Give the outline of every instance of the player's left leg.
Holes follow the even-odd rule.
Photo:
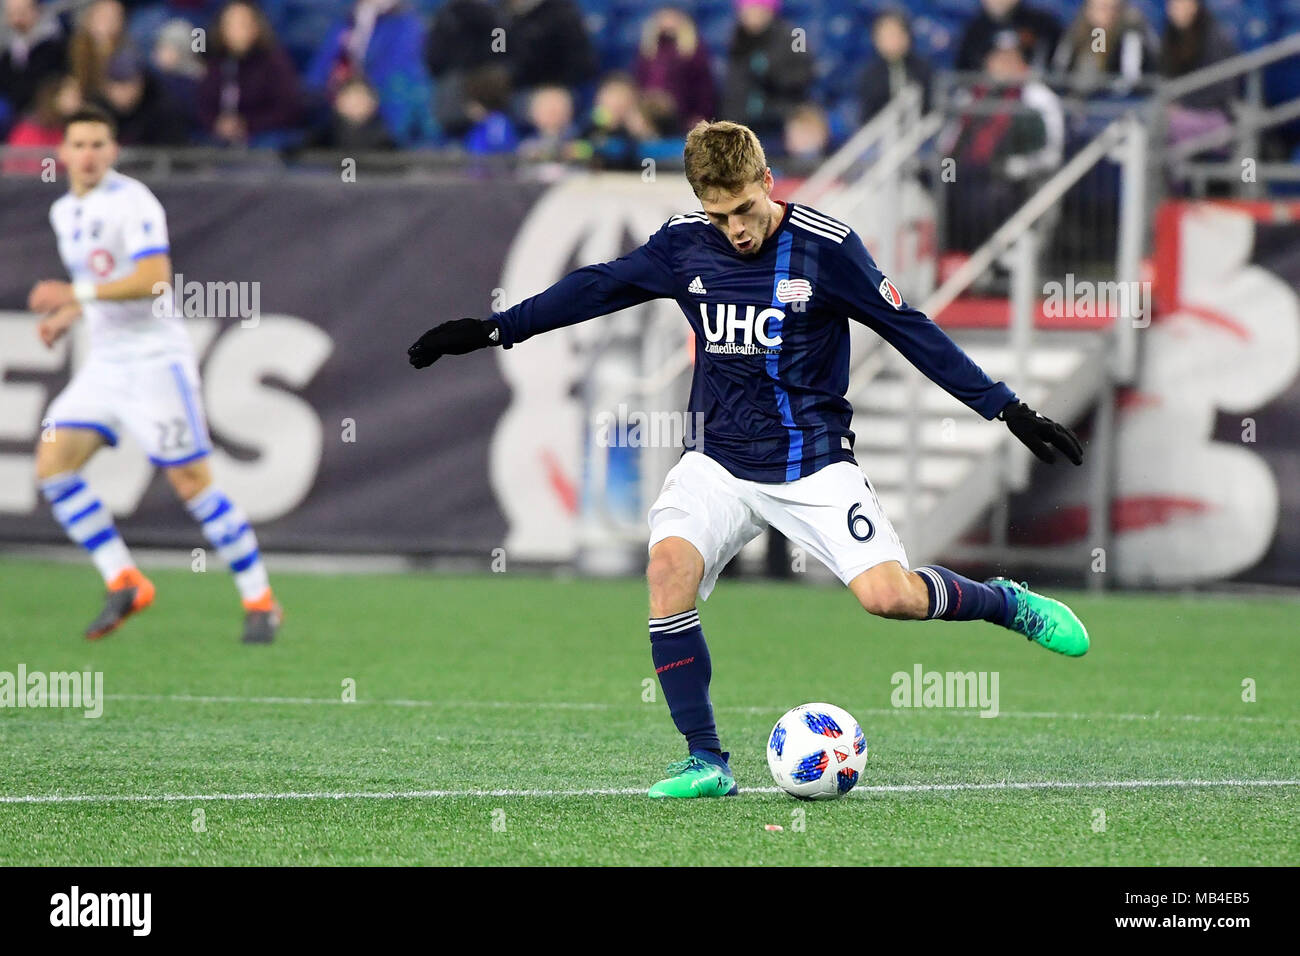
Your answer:
[[[122,420],[154,464],[163,470],[173,489],[200,526],[211,545],[229,565],[245,608],[243,640],[247,643],[269,643],[275,635],[282,613],[272,594],[256,539],[245,513],[214,484],[209,459],[212,446],[205,419],[196,364],[190,356],[170,355],[131,364],[132,389],[122,411]]]
[[[274,598],[255,534],[245,513],[214,484],[209,459],[205,457],[164,468],[167,479],[192,516],[199,522],[206,538],[232,571],[245,611],[245,619],[242,640],[246,643],[271,643],[282,618],[282,610]]]
[[[780,495],[763,497],[760,510],[766,520],[808,550],[839,575],[869,613],[893,619],[912,620],[988,621],[1015,631],[1046,648],[1073,657],[1087,652],[1090,640],[1081,622],[1066,605],[999,578],[980,583],[940,566],[924,566],[908,571],[906,555],[872,488],[855,464],[836,463],[782,488]]]
[[[1088,650],[1089,640],[1084,626],[1066,605],[1009,581],[996,579],[981,583],[962,576],[944,567],[933,565],[908,570],[896,561],[887,561],[858,574],[847,583],[850,589],[868,613],[895,619],[936,619],[954,621],[987,621],[1017,632],[1046,648],[1070,656],[1080,656]]]

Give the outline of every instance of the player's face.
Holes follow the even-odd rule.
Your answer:
[[[74,191],[80,192],[95,188],[117,159],[117,145],[107,125],[97,122],[79,122],[69,125],[58,151],[58,158],[67,170]]]
[[[723,232],[736,250],[745,255],[756,255],[773,226],[772,204],[769,197],[773,182],[771,173],[768,169],[762,181],[751,184],[737,193],[712,192],[707,198],[701,197],[701,204],[713,225]]]

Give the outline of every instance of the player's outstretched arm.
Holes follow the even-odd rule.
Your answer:
[[[904,302],[900,293],[878,268],[856,233],[851,233],[844,240],[840,262],[845,276],[833,295],[837,295],[849,315],[877,332],[926,376],[987,419],[998,418],[1006,422],[1013,435],[1045,463],[1055,463],[1057,450],[1077,466],[1082,463],[1082,447],[1074,431],[1045,417],[1028,407],[1002,382],[994,382],[928,316]]]
[[[407,350],[410,363],[417,368],[425,368],[444,355],[458,355],[497,345],[508,349],[534,335],[575,324],[658,298],[672,295],[675,280],[667,224],[639,248],[618,259],[576,269],[545,290],[485,320],[468,318],[447,322],[427,331]]]

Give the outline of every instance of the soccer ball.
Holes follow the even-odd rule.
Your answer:
[[[869,756],[865,736],[856,720],[842,708],[826,703],[808,703],[792,709],[777,721],[769,738],[767,750],[768,764],[774,780],[785,792],[799,799],[826,800],[841,797],[858,784]]]

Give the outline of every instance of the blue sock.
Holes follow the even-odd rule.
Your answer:
[[[214,485],[210,485],[186,502],[186,507],[201,527],[206,538],[230,567],[242,599],[247,602],[264,597],[269,587],[268,573],[261,560],[257,539],[244,512]]]
[[[117,531],[110,511],[96,496],[78,473],[66,472],[41,481],[41,491],[51,506],[54,515],[70,538],[88,551],[106,584],[111,585],[123,571],[134,566],[128,550]]]
[[[675,725],[686,738],[689,751],[721,751],[721,745],[717,732],[708,691],[711,677],[711,661],[696,609],[649,621],[652,657],[658,678]]]
[[[1015,616],[1016,602],[1010,589],[986,584],[963,577],[946,568],[934,566],[923,566],[912,569],[925,581],[929,595],[929,609],[926,618],[957,621],[984,620],[1009,628]]]

